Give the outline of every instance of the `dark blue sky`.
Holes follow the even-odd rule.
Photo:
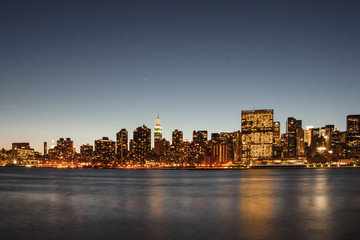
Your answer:
[[[320,127],[326,124],[334,124],[343,131],[346,127],[346,115],[360,113],[359,101],[360,73],[360,1],[154,1],[49,1],[0,1],[0,112],[0,147],[10,148],[12,142],[27,141],[38,150],[42,150],[42,142],[63,137],[72,137],[77,147],[105,136],[115,139],[115,133],[122,128],[128,129],[131,138],[134,129],[144,123],[153,130],[159,111],[165,139],[171,139],[171,132],[176,128],[184,132],[184,137],[190,139],[193,130],[205,129],[214,132],[240,130],[241,110],[268,108],[274,109],[275,120],[281,121],[283,133],[288,116],[303,120],[303,127],[310,125]]]

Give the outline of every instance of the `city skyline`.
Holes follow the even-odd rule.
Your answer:
[[[38,152],[43,152],[46,144],[46,149],[50,149],[56,145],[52,144],[59,140],[61,141],[66,138],[72,141],[76,152],[80,152],[81,147],[84,145],[89,145],[93,146],[96,145],[96,142],[105,139],[112,141],[118,146],[117,142],[119,138],[121,132],[125,131],[127,135],[126,140],[126,144],[129,145],[131,140],[133,140],[135,131],[140,128],[145,127],[150,130],[150,145],[152,149],[155,149],[155,137],[158,133],[158,129],[163,127],[160,124],[159,112],[157,115],[156,122],[153,126],[149,126],[145,124],[140,125],[133,129],[122,128],[111,135],[104,135],[100,137],[89,142],[84,142],[76,143],[74,139],[70,136],[61,136],[57,138],[53,138],[49,141],[41,142],[41,147],[37,150],[36,145],[28,141],[18,141],[9,143],[10,147],[5,149],[11,149],[11,145],[15,143],[29,143],[33,149]],[[285,131],[280,130],[278,138],[280,138],[282,134],[292,133],[292,130],[287,128],[288,121],[294,120],[300,122],[298,127],[304,130],[325,128],[329,126],[335,127],[331,130],[337,129],[341,132],[347,132],[343,131],[334,125],[332,124],[328,124],[321,126],[317,126],[303,125],[301,120],[297,120],[292,117],[288,117],[284,123],[273,118],[274,114],[274,109],[253,109],[251,110],[241,110],[241,116],[245,113],[250,114],[257,112],[271,112],[272,119],[271,120],[273,125],[272,128],[273,128],[272,132],[275,131],[277,125],[280,124],[281,129],[285,128]],[[189,138],[182,137],[183,141],[194,142],[194,132],[203,131],[208,133],[207,140],[211,140],[211,135],[213,134],[239,132],[243,134],[245,130],[243,129],[247,127],[241,123],[245,120],[242,119],[240,123],[240,129],[235,130],[231,131],[210,131],[204,128],[194,129],[191,132]],[[183,130],[176,128],[165,134],[171,136],[168,138],[162,137],[160,138],[169,141],[172,145],[174,131],[180,131],[183,135]],[[348,124],[347,118],[353,116],[359,116],[359,114],[348,114],[345,119],[345,124]],[[272,138],[274,138],[274,142],[276,142],[275,134]],[[163,134],[162,130],[160,130],[160,136]]]
[[[206,130],[194,130],[191,141],[183,141],[183,132],[176,129],[172,132],[172,141],[162,138],[162,128],[158,114],[152,137],[152,130],[144,125],[137,127],[133,132],[133,138],[129,139],[129,132],[124,128],[116,133],[116,141],[105,137],[94,141],[94,145],[82,144],[80,148],[80,153],[76,151],[73,140],[69,138],[60,138],[56,144],[52,140],[51,147],[47,149],[47,142],[44,142],[43,153],[34,151],[29,142],[22,142],[12,143],[12,150],[1,149],[0,154],[0,159],[2,166],[13,166],[71,168],[96,168],[100,167],[123,168],[157,168],[218,167],[222,168],[235,167],[305,167],[323,165],[339,167],[344,166],[356,166],[359,160],[360,152],[360,115],[347,115],[346,120],[347,130],[342,132],[331,124],[318,128],[311,126],[303,128],[301,120],[289,116],[286,123],[286,133],[280,134],[280,122],[274,120],[274,109],[254,109],[241,111],[241,130],[233,132],[224,132],[210,133]],[[154,144],[152,148],[152,139]]]
[[[171,132],[176,129],[183,131],[184,139],[191,139],[192,131],[205,129],[210,133],[224,131],[234,132],[241,129],[241,111],[245,109],[274,109],[274,121],[281,121],[281,132],[285,133],[285,122],[288,117],[300,118],[304,127],[309,125],[320,127],[331,124],[342,131],[346,130],[346,116],[359,113],[360,62],[359,1],[304,1],[298,2],[276,1],[218,1],[144,2],[74,1],[70,3],[42,1],[31,3],[24,1],[3,1],[0,13],[2,36],[0,40],[0,132],[0,148],[10,149],[12,142],[28,142],[38,151],[42,150],[43,142],[70,136],[79,152],[80,144],[91,143],[106,136],[115,141],[117,132],[124,128],[130,132],[143,124],[152,129],[156,122],[156,116],[159,112],[163,129],[162,137],[171,141]]]

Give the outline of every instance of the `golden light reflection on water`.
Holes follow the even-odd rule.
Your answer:
[[[164,187],[160,187],[164,185],[164,178],[160,177],[153,178],[152,185],[156,185],[154,187],[150,188],[149,197],[149,202],[151,214],[153,217],[160,218],[163,216],[164,198]]]
[[[274,201],[275,200],[273,195],[276,189],[276,185],[272,183],[272,179],[254,178],[252,179],[239,179],[239,183],[238,190],[240,194],[238,205],[239,225],[239,232],[245,235],[245,239],[265,239],[269,236],[274,236],[275,229],[271,227],[275,217],[274,212],[276,211]]]
[[[298,203],[301,210],[302,214],[307,221],[306,227],[307,231],[304,231],[304,234],[308,233],[314,234],[312,233],[322,234],[322,236],[326,236],[327,240],[331,238],[329,230],[332,226],[331,225],[331,208],[329,196],[329,180],[328,175],[324,174],[321,170],[319,170],[311,176],[310,184],[301,184],[302,189],[300,190],[303,192],[298,199]]]
[[[74,174],[87,173],[87,171],[60,172],[52,170],[53,176],[39,180],[36,168],[32,178],[12,180],[12,175],[7,176],[0,185],[1,212],[8,213],[2,220],[0,229],[7,234],[12,231],[12,236],[35,236],[49,236],[45,239],[55,239],[50,236],[63,237],[65,232],[68,239],[109,239],[113,236],[123,236],[123,239],[283,239],[346,239],[342,236],[359,236],[356,224],[358,219],[359,185],[358,172],[333,170],[288,170],[211,171],[178,172],[160,171],[113,172],[103,171],[97,176],[87,175],[80,177]]]

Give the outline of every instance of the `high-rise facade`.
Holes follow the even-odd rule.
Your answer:
[[[315,127],[313,126],[306,126],[305,131],[305,143],[308,147],[309,146],[311,145],[312,133],[313,131],[311,130]]]
[[[195,131],[194,129],[193,134],[193,142],[196,143],[202,144],[206,142],[208,138],[208,132],[205,130]]]
[[[333,156],[333,160],[335,160],[335,161],[340,159],[343,158],[343,151],[345,148],[345,144],[342,140],[342,133],[339,131],[340,130],[335,128],[331,133],[330,142],[330,152]]]
[[[80,157],[82,161],[90,162],[92,160],[93,154],[93,146],[89,144],[84,144],[80,146]]]
[[[57,142],[57,145],[50,149],[48,152],[50,159],[55,160],[66,161],[70,161],[74,158],[75,152],[74,144],[70,137],[65,139],[64,138],[60,138]]]
[[[179,129],[175,129],[172,133],[172,145],[176,146],[180,146],[182,144],[183,140],[183,132],[178,130]]]
[[[290,157],[294,157],[298,156],[298,147],[302,146],[301,142],[297,142],[303,140],[304,142],[304,134],[302,130],[302,122],[301,120],[297,120],[293,117],[289,117],[287,121],[287,145],[288,143],[287,149],[288,147],[287,156]]]
[[[102,137],[104,138],[95,141],[95,154],[94,154],[97,161],[103,163],[112,163],[115,159],[115,141],[112,140],[107,137]]]
[[[274,122],[273,129],[274,144],[279,145],[280,143],[281,138],[280,129],[280,123],[281,122],[278,121]]]
[[[168,151],[166,152],[170,153],[166,155],[166,158],[172,162],[178,163],[182,163],[184,159],[184,155],[183,138],[183,132],[178,130],[179,129],[175,129],[172,133],[172,144]]]
[[[34,158],[34,149],[32,148],[30,148],[30,144],[27,142],[23,142],[21,143],[12,143],[12,156],[13,160],[17,161],[17,163],[19,163],[24,160],[28,160]]]
[[[146,127],[145,125],[142,126],[137,128],[133,133],[133,144],[132,149],[133,147],[133,157],[135,161],[136,161],[140,164],[145,164],[146,161],[146,157],[148,157],[150,153],[151,149],[151,129]]]
[[[48,155],[47,154],[47,142],[44,142],[44,151],[43,149],[44,153],[44,156]]]
[[[162,126],[160,125],[160,121],[159,116],[158,114],[157,121],[157,122],[154,129],[154,151],[157,156],[159,156],[163,155],[164,151],[164,148],[162,140]]]
[[[334,125],[327,125],[324,127],[320,129],[322,129],[322,133],[321,134],[324,139],[326,149],[329,150],[330,150],[331,140],[331,133],[334,131],[335,127]]]
[[[116,135],[116,142],[117,154],[121,163],[122,164],[123,164],[128,154],[128,131],[125,129],[121,129]]]
[[[259,159],[272,158],[273,136],[273,109],[264,109],[262,110],[252,110],[242,111],[241,130],[242,128],[242,161],[246,164],[251,164],[253,160]]]
[[[360,156],[360,115],[348,115],[347,118],[347,125],[346,142],[348,149],[350,152],[350,157],[355,156],[357,157]]]
[[[298,128],[296,132],[296,156],[305,156],[305,140],[304,142],[305,137],[305,133],[303,129],[302,128]]]

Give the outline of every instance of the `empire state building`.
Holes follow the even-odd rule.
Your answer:
[[[156,155],[160,156],[163,150],[161,149],[163,149],[161,145],[162,145],[162,128],[160,124],[159,114],[158,113],[157,123],[154,130],[154,150]]]

